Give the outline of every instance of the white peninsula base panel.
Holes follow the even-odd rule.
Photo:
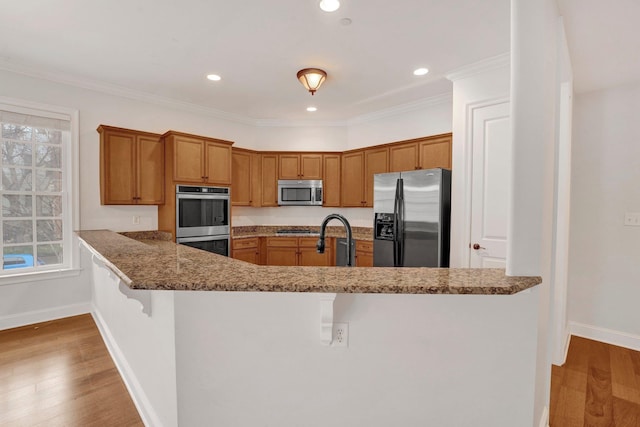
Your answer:
[[[537,287],[512,295],[338,294],[334,302],[333,321],[348,324],[348,346],[323,345],[320,339],[321,293],[181,291],[150,291],[152,304],[150,316],[142,312],[140,303],[119,293],[117,278],[104,269],[94,268],[94,306],[104,336],[115,358],[148,426],[307,426],[407,426],[506,427],[535,425],[533,413],[538,301]]]

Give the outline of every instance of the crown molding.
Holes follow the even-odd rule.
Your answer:
[[[161,106],[209,116],[220,119],[239,123],[247,125],[254,125],[254,120],[238,115],[215,109],[195,104],[155,95],[146,92],[134,90],[117,85],[104,83],[81,78],[63,73],[39,70],[35,68],[2,60],[0,60],[0,70],[7,71],[31,77],[90,90],[106,94],[144,102]]]
[[[352,118],[347,121],[348,125],[356,125],[383,119],[422,109],[452,102],[452,92],[447,92],[409,103],[403,104]]]
[[[257,119],[239,115],[208,107],[151,94],[126,88],[116,85],[103,83],[80,78],[62,73],[46,71],[0,59],[0,70],[6,71],[52,82],[85,89],[161,106],[204,115],[249,126],[264,127],[343,127],[361,124],[386,118],[449,102],[452,100],[452,93],[444,93],[417,101],[392,107],[344,120],[324,121],[273,119]]]
[[[510,52],[506,53],[502,54],[469,64],[454,70],[445,76],[449,81],[454,81],[470,77],[491,70],[504,67],[510,67]]]

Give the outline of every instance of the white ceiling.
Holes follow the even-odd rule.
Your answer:
[[[255,0],[233,1],[211,0],[0,0],[0,68],[34,70],[71,80],[187,103],[247,120],[341,121],[418,101],[452,91],[444,75],[463,66],[509,51],[509,0],[341,0],[342,6],[335,14],[320,11],[317,0]],[[640,74],[638,55],[640,39],[634,32],[640,6],[638,0],[559,0],[560,9],[564,14],[574,67],[576,89],[585,91],[603,84],[604,80],[627,79]],[[304,67],[318,67],[327,71],[328,79],[313,98],[297,81],[295,72]],[[422,78],[411,75],[416,67],[427,67],[432,71]],[[204,79],[207,73],[221,74],[223,80],[215,83]],[[613,54],[620,45],[627,49],[625,58]],[[304,110],[314,104],[319,110],[312,114]],[[342,25],[342,18],[351,18],[351,25]],[[600,59],[599,67],[593,67],[593,58]],[[623,66],[634,61],[634,67]]]

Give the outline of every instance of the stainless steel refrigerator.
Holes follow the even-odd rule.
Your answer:
[[[449,267],[451,183],[451,171],[443,169],[428,169],[407,172],[374,174],[374,266],[417,267]]]

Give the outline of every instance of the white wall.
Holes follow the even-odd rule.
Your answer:
[[[327,215],[333,213],[338,213],[343,215],[350,223],[352,227],[373,227],[373,209],[369,208],[335,208],[290,206],[283,208],[279,207],[265,208],[232,207],[233,222],[233,226],[270,225],[319,226]],[[342,226],[339,221],[330,222],[328,226]]]
[[[433,135],[451,132],[452,126],[452,103],[451,94],[446,94],[415,105],[408,109],[400,109],[395,112],[388,112],[384,116],[374,114],[350,121],[348,128],[347,146],[343,149],[352,149]]]
[[[252,142],[245,144],[235,144],[238,146],[255,150],[276,151],[344,151],[346,146],[347,134],[346,127],[342,126],[258,126],[251,129],[254,134]]]
[[[177,427],[177,400],[175,350],[174,291],[130,291],[141,293],[150,293],[150,315],[142,314],[140,303],[133,299],[129,299],[119,291],[120,281],[113,272],[107,269],[101,256],[95,256],[92,260],[92,254],[83,244],[82,253],[85,260],[86,268],[92,277],[90,281],[93,292],[92,305],[93,316],[114,361],[146,426],[155,427]]]
[[[507,264],[507,275],[542,275],[543,283],[538,287],[540,291],[536,373],[535,377],[534,426],[543,425],[547,422],[550,390],[551,362],[550,324],[552,287],[555,208],[554,204],[557,125],[556,120],[560,86],[558,77],[558,41],[559,19],[555,0],[532,2],[528,0],[511,0],[511,46],[511,109],[513,142],[512,151],[511,197],[509,217]]]
[[[346,349],[321,345],[319,295],[312,293],[226,292],[175,292],[176,358],[178,397],[178,419],[181,426],[289,426],[382,427],[395,426],[516,427],[529,425],[533,415],[531,379],[534,375],[538,288],[508,296],[468,295],[403,295],[339,294],[335,301],[334,321],[348,323],[349,344]]]
[[[640,109],[640,82],[629,85],[575,96],[572,160],[572,185],[569,272],[569,320],[592,329],[601,328],[633,336],[636,348],[640,343],[640,311],[637,306],[640,299],[640,227],[624,227],[623,222],[625,212],[640,212],[640,125],[637,120]]]

